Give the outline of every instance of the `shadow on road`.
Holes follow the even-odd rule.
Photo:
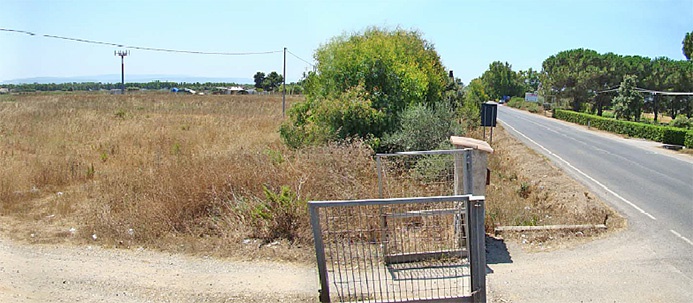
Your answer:
[[[491,237],[486,236],[486,264],[492,264],[513,263],[512,258],[509,253],[506,245],[503,239],[498,239]]]

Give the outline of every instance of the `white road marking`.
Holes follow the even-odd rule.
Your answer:
[[[632,207],[641,213],[652,219],[653,220],[657,220],[654,216],[648,213],[633,203],[616,193],[600,182],[583,172],[579,169],[575,167],[570,163],[535,141],[530,138],[510,125],[506,122],[498,118],[505,126],[507,126],[520,135],[528,140],[559,160],[578,173],[582,175],[616,197]]]
[[[687,238],[683,236],[679,233],[673,230],[670,230],[670,232],[674,234],[674,235],[688,243],[688,244],[693,245],[693,241],[692,241]]]

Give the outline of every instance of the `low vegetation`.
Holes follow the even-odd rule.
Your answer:
[[[294,149],[282,145],[277,130],[281,122],[281,98],[268,96],[185,96],[170,94],[143,94],[120,96],[97,94],[52,94],[3,96],[0,103],[0,146],[3,169],[0,173],[0,214],[8,224],[0,225],[3,232],[16,238],[39,243],[62,241],[93,243],[113,247],[147,247],[175,251],[242,257],[264,257],[297,260],[311,260],[311,238],[305,202],[312,199],[377,198],[377,177],[372,149],[360,140]],[[601,223],[604,218],[604,209],[576,213],[563,211],[573,200],[555,203],[550,186],[524,170],[518,155],[527,151],[506,150],[506,146],[521,147],[520,143],[498,132],[494,138],[496,153],[491,157],[492,185],[489,190],[488,228],[498,225],[573,223]],[[276,240],[283,250],[267,247]],[[532,155],[536,162],[547,163],[540,156]]]
[[[553,117],[566,121],[590,126],[599,129],[638,138],[642,138],[666,144],[682,145],[688,148],[693,147],[691,139],[686,139],[693,137],[693,130],[689,130],[680,128],[619,120],[565,110],[557,109],[553,111]]]

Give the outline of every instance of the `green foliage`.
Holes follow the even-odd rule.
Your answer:
[[[631,137],[642,138],[667,144],[683,145],[686,137],[686,130],[672,127],[647,124],[635,122],[612,119],[584,113],[580,113],[571,111],[556,109],[553,113],[553,117],[559,119],[579,124],[586,125],[602,130],[627,135]]]
[[[367,138],[380,137],[383,132],[385,121],[384,113],[373,108],[366,92],[360,87],[355,87],[333,98],[314,100],[308,100],[295,104],[289,111],[290,118],[280,128],[280,136],[287,145],[293,148],[297,148],[306,145],[313,145],[326,143],[330,141],[356,137]]]
[[[127,115],[127,114],[124,109],[120,109],[115,113],[115,117],[120,119],[124,119]]]
[[[528,198],[532,191],[532,187],[530,183],[524,182],[523,181],[520,185],[520,187],[517,191],[518,195],[523,198],[525,199]]]
[[[529,102],[524,100],[524,98],[516,97],[512,97],[510,101],[507,104],[508,106],[520,109],[526,110],[533,113],[538,113],[542,110],[537,102]]]
[[[481,80],[487,93],[492,99],[497,100],[505,96],[519,96],[524,94],[525,87],[523,81],[517,73],[512,70],[512,66],[508,62],[503,63],[499,61],[495,61],[490,64],[488,70],[483,73]]]
[[[685,57],[690,61],[693,56],[693,32],[687,32],[682,42],[683,45],[682,50]]]
[[[420,32],[398,29],[391,31],[374,27],[361,33],[339,36],[319,48],[314,55],[317,62],[317,70],[307,89],[308,99],[326,99],[333,98],[353,87],[361,85],[372,100],[372,108],[385,113],[388,120],[388,128],[396,127],[399,115],[407,106],[421,103],[431,105],[441,101],[448,79],[439,57],[432,44],[422,38]]]
[[[383,137],[382,142],[383,149],[390,151],[400,151],[431,150],[436,148],[442,143],[447,141],[451,135],[461,135],[462,129],[454,118],[454,114],[446,106],[440,105],[433,109],[422,104],[407,107],[402,115],[401,122],[401,128],[393,133],[387,134]]]
[[[507,106],[509,106],[515,108],[522,109],[524,106],[525,102],[524,98],[516,97],[512,97],[510,101],[507,102]]]
[[[477,78],[472,80],[469,85],[465,89],[463,106],[456,111],[458,111],[458,115],[462,120],[466,129],[472,129],[480,125],[480,109],[482,104],[490,99],[488,95],[486,94],[484,86],[481,80]]]
[[[414,166],[414,170],[413,177],[425,183],[438,182],[442,182],[454,174],[454,156],[449,154],[442,154],[440,155],[431,155],[425,156],[417,160]],[[442,144],[436,149],[450,149],[451,147]]]
[[[684,146],[687,148],[693,148],[693,130],[688,130],[685,137]]]
[[[685,129],[670,127],[663,127],[663,137],[662,142],[666,144],[685,145],[685,139],[687,134],[687,130]]]
[[[281,152],[282,151],[271,149],[265,149],[264,154],[268,156],[273,164],[274,165],[278,165],[282,164],[285,160]]]
[[[614,112],[617,119],[624,118],[629,121],[635,121],[639,120],[644,102],[643,97],[638,91],[635,91],[636,76],[626,75],[618,90],[618,96],[613,100],[614,106]]]
[[[263,88],[263,83],[265,79],[265,73],[263,72],[258,71],[253,77],[254,78],[255,88]]]
[[[427,136],[430,129],[441,130],[440,123],[429,119],[427,124],[415,124],[408,118],[407,122],[401,121],[405,115],[414,116],[423,112],[422,108],[432,109],[437,117],[445,110],[449,112],[459,103],[459,87],[447,76],[437,53],[431,44],[422,38],[420,33],[398,29],[392,31],[376,28],[370,28],[361,33],[339,36],[319,48],[314,56],[317,61],[317,71],[309,73],[302,82],[306,91],[307,101],[295,104],[289,112],[289,120],[280,127],[280,135],[288,146],[294,147],[356,137],[363,138],[378,146],[383,135],[390,134],[388,145],[395,146],[405,145],[411,148],[435,145],[440,142]],[[426,135],[419,137],[406,136],[400,132],[404,129]],[[440,122],[448,125],[447,130],[436,136],[447,135],[450,122]],[[454,120],[453,114],[447,114],[444,119]],[[447,88],[452,94],[444,95]],[[417,144],[408,139],[420,140]]]
[[[299,197],[287,186],[282,186],[278,194],[264,187],[264,191],[266,199],[254,207],[251,212],[252,224],[256,233],[256,237],[269,241],[277,239],[286,239],[292,242],[300,237],[300,232],[307,229],[307,202]]]
[[[681,128],[691,128],[693,125],[693,119],[690,119],[683,115],[678,115],[676,118],[671,121],[670,120],[669,126]]]
[[[522,92],[537,92],[541,83],[540,78],[540,72],[536,71],[531,68],[527,69],[529,70],[523,71],[519,71],[518,74],[520,82],[524,87]]]
[[[283,77],[275,71],[270,72],[270,74],[266,75],[262,72],[258,71],[253,77],[254,79],[255,87],[259,89],[261,88],[265,91],[273,91],[282,85],[283,81]]]
[[[609,107],[615,94],[611,92],[595,93],[601,91],[607,91],[623,82],[626,75],[633,75],[637,77],[636,87],[662,91],[671,91],[682,92],[693,91],[693,62],[684,60],[674,60],[664,57],[651,58],[639,56],[624,56],[612,53],[600,54],[592,50],[584,49],[575,49],[561,52],[548,58],[543,62],[541,94],[558,100],[567,99],[571,102],[571,108],[575,111],[579,111],[590,104],[592,111],[596,111],[598,115],[602,114],[604,109]],[[689,116],[693,115],[692,97],[686,96],[670,97],[657,95],[650,99],[641,108],[650,112],[669,112],[673,118],[679,113],[683,113]]]

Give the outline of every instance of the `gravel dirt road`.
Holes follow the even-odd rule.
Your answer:
[[[141,250],[126,250],[104,249],[90,246],[52,245],[28,245],[0,238],[0,302],[314,302],[317,295],[318,284],[316,271],[310,266],[271,262],[244,262],[187,256]]]

